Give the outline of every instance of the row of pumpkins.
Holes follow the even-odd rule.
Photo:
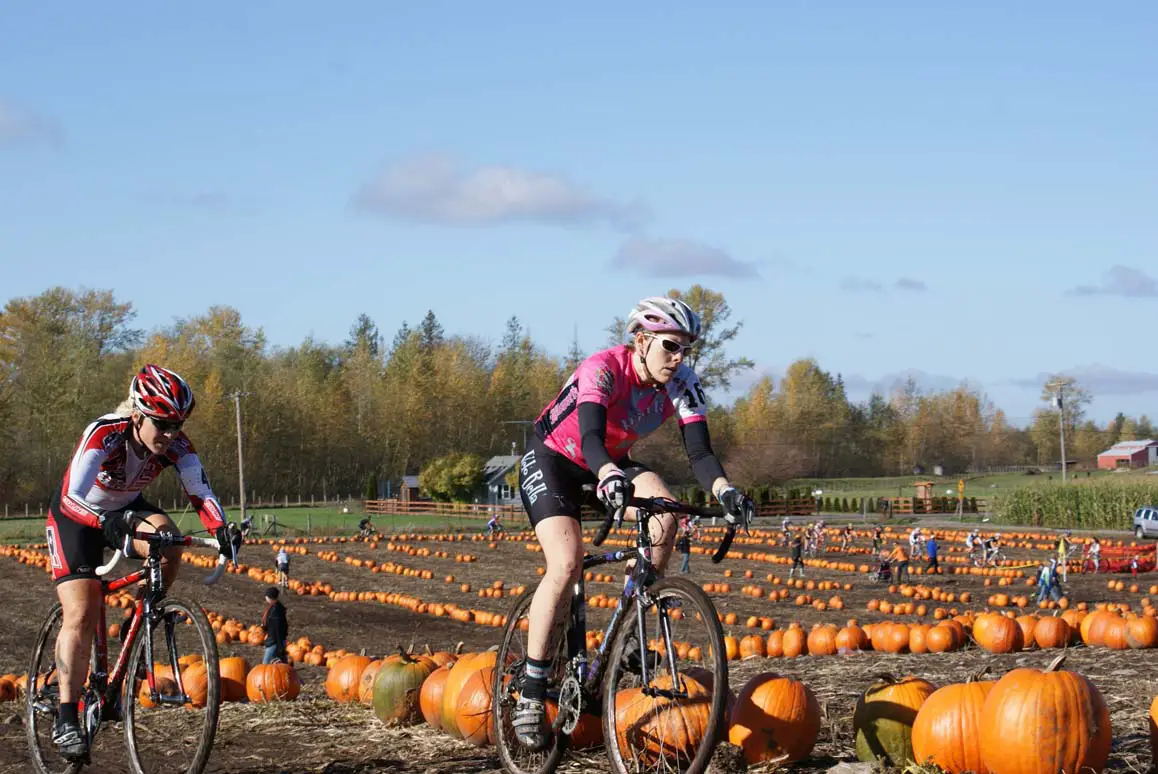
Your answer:
[[[982,774],[1053,774],[1058,771],[1101,770],[1107,762],[1112,736],[1108,706],[1098,689],[1085,676],[1058,669],[1065,657],[1059,657],[1045,670],[1017,668],[995,682],[976,679],[938,689],[924,679],[881,677],[858,698],[853,715],[856,755],[862,761],[882,760],[896,767],[931,761],[948,773],[972,771]],[[326,678],[326,693],[337,702],[364,702],[386,724],[410,725],[422,722],[476,746],[493,745],[492,682],[497,659],[494,651],[461,655],[444,651],[419,655],[401,652],[378,661],[362,655],[348,655],[335,661]],[[767,672],[752,677],[726,704],[728,714],[726,739],[742,749],[747,764],[799,762],[811,753],[822,725],[818,699],[803,682]],[[645,698],[639,689],[628,689],[617,699],[616,734],[621,750],[658,759],[663,753],[687,757],[706,734],[714,680],[710,672],[693,667],[681,675],[688,699]],[[572,747],[602,744],[603,728],[598,718],[584,715],[571,738]],[[667,674],[653,683],[658,687],[671,687]],[[548,705],[548,722],[553,718],[555,707]],[[1158,713],[1157,699],[1150,715]]]

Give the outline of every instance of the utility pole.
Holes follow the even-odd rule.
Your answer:
[[[244,476],[243,451],[240,399],[250,394],[236,391],[224,397],[232,399],[235,405],[235,415],[236,425],[239,483],[239,497],[241,514],[240,518],[243,522],[246,517],[246,492]]]
[[[1059,421],[1062,483],[1066,483],[1067,479],[1066,449],[1065,444],[1065,413],[1064,394],[1065,384],[1060,382],[1052,385],[1056,389],[1054,403],[1059,412]]]
[[[523,425],[523,452],[525,453],[526,449],[527,427],[534,424],[534,422],[530,420],[507,420],[500,423],[506,425],[512,424]]]

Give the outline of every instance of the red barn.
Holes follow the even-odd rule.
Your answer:
[[[1098,468],[1108,470],[1123,468],[1137,468],[1158,465],[1158,441],[1152,440],[1141,440],[1137,441],[1122,441],[1098,455]]]

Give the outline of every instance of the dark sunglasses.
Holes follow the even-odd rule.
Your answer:
[[[149,418],[159,432],[163,433],[176,432],[180,432],[184,423],[183,421],[173,421],[161,420],[151,417]]]
[[[665,351],[671,354],[675,354],[679,353],[686,356],[692,350],[692,345],[683,345],[677,341],[659,336],[654,336],[655,339],[658,340]]]

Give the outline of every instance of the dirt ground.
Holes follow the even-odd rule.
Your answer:
[[[208,771],[259,774],[282,772],[489,772],[499,770],[491,751],[471,747],[423,726],[407,729],[386,729],[365,707],[336,705],[323,695],[324,670],[299,665],[305,688],[297,702],[280,705],[225,704]],[[399,591],[432,602],[447,602],[503,614],[512,599],[479,598],[477,591],[501,579],[507,588],[535,583],[542,554],[528,550],[524,535],[516,534],[494,544],[478,539],[447,542],[420,535],[395,537],[394,544],[448,554],[423,556],[389,549],[390,543],[335,542],[305,545],[309,553],[291,558],[292,577],[331,584],[335,591]],[[1057,653],[1050,650],[995,657],[975,648],[958,653],[935,655],[889,655],[872,652],[820,658],[760,659],[731,663],[730,684],[735,691],[753,674],[770,671],[802,679],[822,703],[825,721],[814,755],[794,768],[811,773],[854,758],[850,717],[857,696],[880,673],[920,675],[938,685],[961,681],[988,665],[995,676],[1019,666],[1045,666]],[[405,608],[376,602],[332,602],[328,597],[287,595],[291,639],[304,635],[325,646],[378,655],[392,651],[398,643],[447,649],[462,641],[467,651],[497,645],[501,629],[413,613]],[[784,548],[769,546],[763,535],[736,546],[726,563],[713,565],[706,555],[693,555],[691,577],[698,582],[731,582],[731,592],[710,594],[721,613],[735,612],[740,622],[725,631],[738,636],[752,632],[742,625],[749,616],[773,616],[779,628],[797,620],[807,629],[814,622],[917,620],[916,616],[885,615],[865,609],[869,599],[905,600],[856,572],[809,567],[807,579],[852,584],[852,590],[806,592],[824,600],[839,593],[845,609],[818,611],[789,599],[773,601],[739,594],[745,584],[775,589],[765,576],[787,577],[787,566],[744,556],[755,552],[784,557]],[[1115,740],[1110,769],[1144,771],[1150,765],[1146,718],[1150,701],[1158,692],[1158,664],[1149,653],[1079,648],[1069,649],[1065,668],[1088,675],[1104,694],[1111,709]],[[8,591],[0,634],[0,672],[25,673],[39,622],[54,597],[46,572],[0,556],[0,581]],[[264,584],[245,575],[227,575],[213,588],[196,582],[203,569],[187,565],[173,594],[248,624],[261,620]],[[29,770],[19,703],[0,704],[0,772]],[[1108,591],[1105,576],[1071,576],[1067,589],[1071,601],[1127,601],[1136,609],[1155,577],[1139,576],[1140,593]],[[997,586],[986,588],[982,576],[945,575],[932,577],[914,576],[914,582],[972,594],[972,603],[944,606],[980,611]],[[120,726],[105,726],[98,740],[93,771],[124,772]],[[345,557],[432,571],[432,579],[379,573],[344,562]],[[272,566],[273,546],[247,545],[242,561],[257,566]],[[599,750],[564,765],[567,771],[607,770]],[[1009,550],[1014,563],[1040,561],[1045,552],[1035,547]],[[260,659],[259,647],[223,645],[223,655],[245,655],[252,662]],[[609,610],[589,609],[588,627],[599,630],[608,622]],[[619,581],[589,583],[588,594],[614,594]],[[829,554],[822,558],[868,564],[865,554]],[[1032,593],[1020,579],[1010,592]],[[457,554],[473,554],[477,562],[454,561]],[[318,552],[335,552],[340,561],[321,559]],[[858,538],[862,553],[868,539]],[[599,569],[614,575],[612,566]]]

